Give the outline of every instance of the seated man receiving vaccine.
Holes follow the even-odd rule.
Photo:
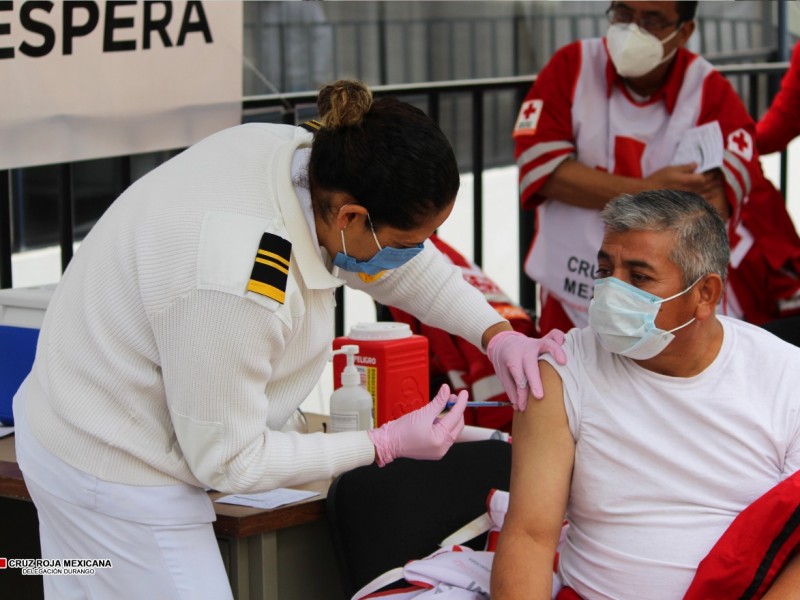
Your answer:
[[[598,278],[589,310],[589,327],[570,330],[565,341],[566,365],[559,365],[545,357],[541,367],[545,398],[515,416],[510,502],[492,571],[492,599],[551,598],[554,586],[564,585],[557,598],[667,599],[761,597],[800,598],[800,558],[795,551],[800,533],[795,522],[800,502],[800,449],[800,349],[755,326],[716,313],[728,268],[728,243],[722,219],[703,198],[688,192],[659,190],[615,198],[601,212],[606,232],[598,255]],[[555,584],[552,572],[556,550],[560,554]],[[565,515],[568,523],[563,543],[558,546]]]

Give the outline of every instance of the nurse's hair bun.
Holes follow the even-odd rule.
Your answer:
[[[324,128],[336,129],[353,126],[360,124],[372,105],[373,100],[371,91],[363,82],[356,80],[339,80],[322,88],[318,95],[317,106]]]

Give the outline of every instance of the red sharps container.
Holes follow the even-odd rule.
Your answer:
[[[429,358],[428,341],[426,337],[413,334],[407,324],[392,322],[370,322],[353,325],[347,336],[335,338],[333,342],[334,351],[347,344],[359,345],[359,351],[355,358],[355,364],[361,376],[361,383],[372,396],[375,426],[379,426],[404,414],[423,406],[429,401]],[[338,355],[333,360],[334,390],[342,386],[340,377],[345,365],[345,356]]]

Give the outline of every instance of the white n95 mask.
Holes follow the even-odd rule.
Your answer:
[[[613,63],[619,75],[623,77],[639,77],[648,73],[671,58],[676,53],[677,47],[665,58],[663,45],[677,35],[679,28],[662,41],[654,35],[640,28],[634,23],[618,23],[610,25],[606,35],[607,46]]]
[[[597,336],[603,348],[611,352],[637,360],[649,359],[659,354],[674,338],[673,332],[685,327],[694,321],[694,317],[684,324],[669,331],[659,329],[654,323],[661,304],[685,294],[696,284],[699,279],[683,291],[664,299],[637,288],[617,278],[608,277],[595,281],[594,296],[590,303],[588,314],[589,325]]]

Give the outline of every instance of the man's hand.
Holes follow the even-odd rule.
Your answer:
[[[703,190],[708,183],[708,177],[703,173],[694,173],[697,166],[696,162],[691,164],[667,166],[656,171],[644,179],[653,185],[651,189],[670,189],[687,191],[699,193]]]
[[[698,193],[715,208],[723,220],[730,218],[731,208],[724,191],[724,182],[722,173],[720,169],[714,169],[703,174],[708,176],[707,182],[703,189]]]
[[[712,204],[724,220],[730,217],[730,207],[725,195],[721,171],[717,169],[702,173],[693,173],[697,166],[694,162],[689,164],[664,167],[644,179],[654,189],[667,189],[687,191],[696,193]]]

